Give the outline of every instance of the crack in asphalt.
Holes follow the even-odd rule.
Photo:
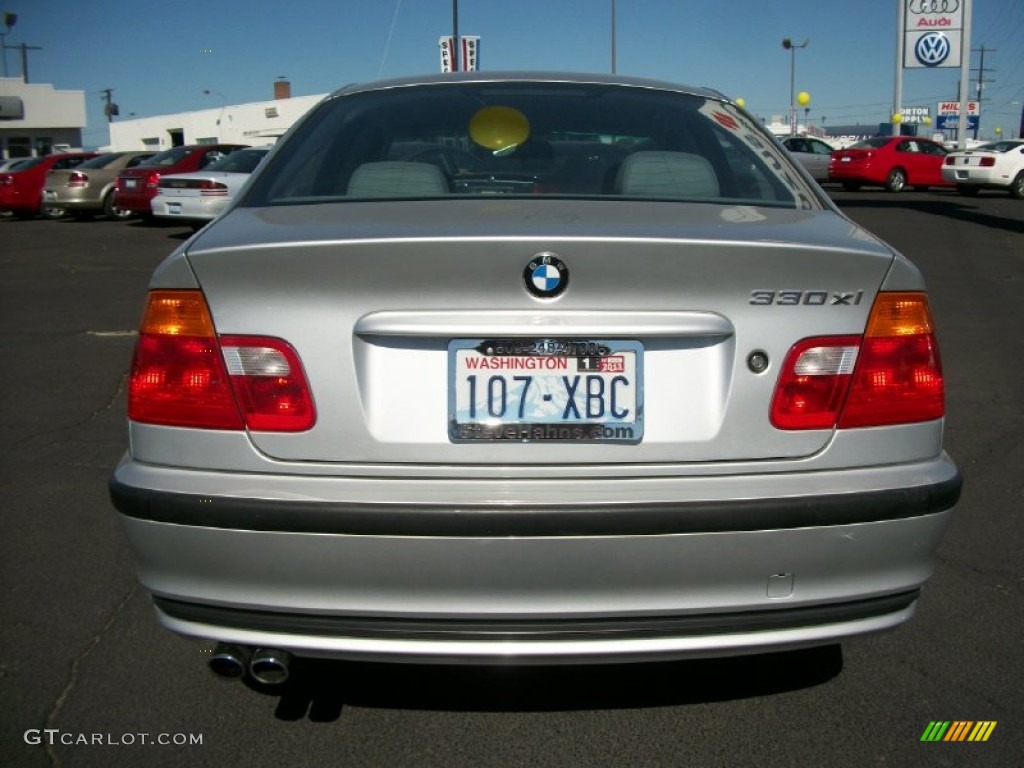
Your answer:
[[[105,403],[96,408],[83,418],[78,421],[66,426],[58,426],[38,432],[33,433],[12,442],[12,446],[19,447],[39,438],[56,433],[70,433],[85,427],[98,418],[112,410],[116,402],[125,392],[130,371],[124,370],[121,375],[115,390]]]
[[[65,703],[77,684],[80,664],[88,657],[101,640],[103,636],[118,618],[126,605],[138,590],[138,584],[136,581],[126,595],[115,607],[110,617],[95,635],[90,639],[85,648],[72,662],[69,677],[46,718],[45,728],[54,729],[56,721]],[[52,766],[59,768],[60,762],[53,740],[47,740],[46,751]]]

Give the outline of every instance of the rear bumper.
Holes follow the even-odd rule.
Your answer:
[[[984,187],[998,187],[1007,188],[1013,180],[1001,175],[993,169],[989,168],[954,166],[948,168],[943,166],[942,173],[943,180],[948,184],[965,185]]]
[[[820,646],[898,627],[914,614],[918,591],[832,606],[738,613],[607,620],[471,622],[357,619],[233,610],[154,598],[160,624],[184,636],[211,637],[246,646],[284,648],[307,657],[389,662],[452,664],[513,664],[522,665],[645,662],[753,654]]]
[[[31,213],[38,212],[41,202],[41,190],[25,190],[18,188],[11,188],[0,192],[0,211],[19,213]]]
[[[114,201],[114,205],[118,208],[131,211],[138,214],[151,215],[151,200],[158,193],[155,189],[147,191],[136,191],[128,192],[120,190],[115,191]]]
[[[48,206],[62,208],[69,210],[100,210],[103,206],[103,190],[99,188],[74,189],[62,188],[44,190],[43,205]],[[48,191],[55,194],[47,196]]]
[[[960,476],[947,457],[932,462],[856,473],[863,487],[852,490],[847,472],[810,481],[843,491],[796,496],[782,492],[794,479],[758,477],[764,492],[756,497],[730,498],[728,478],[694,498],[684,478],[637,480],[629,492],[633,500],[607,503],[602,481],[589,481],[590,493],[561,494],[558,483],[477,482],[475,503],[467,501],[466,481],[420,481],[419,503],[403,499],[402,480],[378,481],[376,502],[311,497],[310,489],[286,491],[261,477],[244,478],[254,490],[247,496],[201,492],[217,487],[217,475],[121,464],[111,481],[111,494],[139,563],[140,581],[153,593],[161,623],[180,634],[293,651],[297,655],[373,660],[460,663],[556,663],[663,659],[752,653],[824,644],[897,626],[911,616],[917,592],[931,574],[933,557],[960,491]]]
[[[151,202],[151,210],[154,216],[168,220],[179,220],[187,222],[206,222],[215,218],[226,209],[230,201],[226,199],[203,200],[191,198],[169,198],[158,195]]]

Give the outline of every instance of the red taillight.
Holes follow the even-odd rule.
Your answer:
[[[940,418],[944,415],[944,383],[934,328],[926,296],[922,293],[880,293],[873,307],[864,336],[822,337],[801,341],[790,350],[782,369],[771,408],[771,423],[779,429],[819,429],[865,427],[924,421]]]
[[[858,335],[807,339],[797,343],[788,353],[776,388],[771,411],[771,423],[779,429],[825,429],[834,427],[847,394],[850,380],[853,373],[861,340]]]
[[[13,174],[0,174],[0,186],[6,186],[13,185],[15,181]]]
[[[995,166],[995,158],[991,156],[983,156],[980,160],[979,165],[982,167],[991,167]]]
[[[203,195],[208,196],[228,196],[228,187],[223,183],[207,180],[203,180],[199,187]]]
[[[944,160],[944,164],[950,166],[955,165],[955,158],[952,156],[947,156]]]
[[[207,305],[200,291],[152,291],[149,298],[136,347],[129,384],[128,415],[133,421],[162,425],[231,430],[304,431],[315,424],[315,409],[297,354],[284,340],[262,337],[236,336],[217,338]]]
[[[154,171],[150,171],[147,176],[145,184],[146,188],[153,189],[159,188],[158,187],[161,174]]]
[[[80,172],[71,172],[66,183],[66,187],[87,187],[90,178],[85,174]]]
[[[298,356],[292,347],[281,339],[247,336],[222,336],[220,341],[224,357],[238,403],[248,428],[255,431],[274,431],[293,432],[309,430],[315,422],[315,409]]]

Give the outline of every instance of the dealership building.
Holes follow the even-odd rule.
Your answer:
[[[325,98],[326,94],[292,97],[290,82],[278,80],[274,82],[274,99],[237,105],[227,105],[181,113],[115,121],[110,124],[110,151],[153,150],[160,151],[182,145],[224,143],[245,144],[255,146],[272,144],[311,108]]]
[[[24,82],[23,78],[2,77],[0,81],[0,159],[24,158],[47,155],[56,152],[78,151],[82,150],[82,135],[86,122],[86,107],[84,90],[57,90],[51,85]]]

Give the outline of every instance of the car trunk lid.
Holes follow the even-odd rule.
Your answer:
[[[768,418],[778,367],[792,344],[809,336],[859,334],[893,258],[887,247],[834,212],[665,203],[584,202],[498,199],[415,203],[356,203],[235,210],[194,241],[188,255],[220,334],[276,336],[292,344],[301,360],[316,403],[317,425],[302,434],[250,433],[254,445],[269,456],[290,461],[479,464],[698,462],[788,458],[812,455],[828,443],[832,430],[781,431]],[[516,375],[561,388],[553,422],[628,412],[634,438],[595,440],[549,430],[483,435],[453,431],[452,420],[466,422],[453,389],[468,388],[470,375],[481,399],[475,423],[515,422],[523,405]],[[625,384],[590,380],[587,367],[554,373],[507,367],[497,347],[504,343],[602,343],[623,359]],[[545,254],[568,270],[568,288],[556,298],[538,298],[528,290],[532,266]],[[768,361],[763,373],[750,360],[757,353]],[[475,369],[458,355],[477,357]]]

